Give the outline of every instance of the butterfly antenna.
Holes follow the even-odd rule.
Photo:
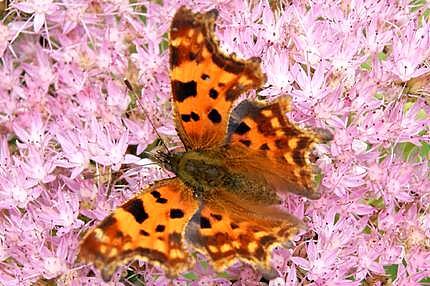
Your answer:
[[[136,100],[143,111],[147,119],[152,127],[158,138],[161,141],[162,145],[168,154],[171,155],[170,151],[162,138],[156,128],[146,110],[143,106],[138,99],[137,95],[133,89],[133,88],[130,82],[126,79],[125,78],[124,82],[127,87],[133,94],[136,99]],[[148,155],[148,152],[145,152],[146,155]],[[152,157],[152,156],[153,155],[149,156]]]

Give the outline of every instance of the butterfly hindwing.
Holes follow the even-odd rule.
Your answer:
[[[173,19],[170,32],[170,72],[175,120],[179,135],[187,150],[192,149],[204,149],[224,144],[229,115],[232,105],[241,93],[260,86],[265,82],[266,78],[260,69],[259,59],[253,58],[246,60],[241,60],[232,55],[228,56],[219,50],[219,44],[214,35],[214,24],[217,14],[215,10],[210,11],[205,14],[197,13],[195,14],[183,7],[178,10]]]
[[[163,267],[168,274],[176,275],[192,265],[192,259],[185,248],[184,241],[184,228],[198,207],[197,201],[193,198],[191,190],[184,186],[177,178],[159,181],[118,208],[95,228],[88,232],[82,241],[80,253],[80,260],[93,263],[101,270],[104,277],[107,281],[115,270],[117,266],[133,259],[138,258]]]
[[[264,104],[245,100],[238,105],[233,111],[228,129],[228,141],[231,154],[245,154],[246,162],[237,158],[233,160],[247,166],[248,170],[242,170],[239,164],[239,171],[255,173],[265,177],[266,181],[275,183],[279,181],[278,185],[282,185],[280,191],[284,190],[306,196],[310,198],[318,198],[319,194],[315,191],[314,178],[314,170],[309,158],[315,144],[323,141],[330,140],[331,135],[323,130],[317,132],[301,129],[288,120],[286,113],[289,109],[288,99],[282,97],[276,101],[268,104]]]
[[[214,200],[210,201],[204,202],[203,207],[195,215],[187,228],[186,236],[193,244],[198,249],[209,257],[212,265],[217,271],[221,271],[238,260],[241,260],[252,264],[260,268],[268,269],[271,251],[274,246],[287,243],[298,231],[303,225],[297,218],[279,209],[278,206],[264,206],[256,204],[252,205],[231,194],[226,194],[225,191],[220,191]]]

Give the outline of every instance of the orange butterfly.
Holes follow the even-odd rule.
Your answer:
[[[170,72],[175,120],[178,133],[185,147],[185,151],[157,155],[160,164],[174,173],[176,177],[156,182],[113,212],[83,238],[80,251],[80,259],[87,262],[93,262],[102,272],[104,278],[109,279],[118,266],[128,261],[138,258],[163,268],[169,276],[175,276],[191,267],[194,261],[189,249],[195,249],[210,258],[211,264],[218,272],[240,259],[262,268],[269,268],[269,256],[273,247],[287,242],[303,225],[299,220],[281,209],[278,193],[292,192],[313,199],[320,198],[313,183],[313,173],[309,158],[313,145],[330,139],[327,133],[317,133],[299,129],[285,117],[288,107],[287,99],[283,99],[267,104],[244,100],[231,111],[237,98],[242,93],[262,86],[267,78],[261,71],[259,58],[243,60],[222,53],[214,36],[214,24],[217,14],[215,9],[204,14],[194,13],[183,7],[175,13],[170,32]]]

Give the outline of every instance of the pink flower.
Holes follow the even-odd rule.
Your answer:
[[[78,197],[75,193],[70,193],[60,189],[53,193],[55,193],[56,202],[52,205],[49,201],[45,202],[41,202],[41,205],[39,207],[31,209],[31,214],[41,222],[38,223],[42,223],[51,228],[56,227],[59,236],[69,233],[73,229],[78,228],[83,225],[82,221],[77,219],[79,214],[79,202]]]
[[[90,157],[90,153],[88,149],[89,140],[84,133],[75,133],[70,130],[62,132],[63,131],[56,132],[56,137],[63,150],[62,154],[64,158],[63,160],[59,159],[58,165],[66,168],[72,168],[70,177],[73,179],[77,177],[83,170],[89,166]]]
[[[92,128],[96,133],[94,134],[96,142],[89,144],[89,148],[91,155],[91,159],[102,165],[107,166],[112,166],[113,170],[118,171],[121,165],[122,164],[127,164],[139,161],[139,158],[130,154],[125,154],[128,144],[128,133],[126,130],[119,139],[113,139],[108,129],[103,127],[94,121],[93,120]]]
[[[320,280],[321,282],[327,279],[322,277],[330,277],[329,275],[334,269],[336,267],[337,255],[338,250],[328,250],[323,249],[320,243],[309,242],[306,246],[307,259],[299,257],[294,256],[291,258],[292,262],[307,272],[307,277],[312,280]]]
[[[373,55],[382,51],[384,46],[391,40],[393,36],[391,30],[385,30],[384,28],[383,21],[380,20],[383,18],[372,19],[366,29],[366,32],[364,36],[366,42],[366,46]]]
[[[22,143],[17,143],[19,147],[25,148],[30,145],[36,146],[37,147],[41,147],[46,144],[49,139],[49,135],[45,137],[46,133],[46,126],[43,122],[40,113],[33,113],[29,114],[26,114],[21,117],[21,123],[17,120],[14,121],[13,128],[15,133]]]
[[[2,24],[0,24],[0,56],[2,56],[8,46],[8,41],[9,41],[11,37],[11,33],[9,29],[6,25]]]
[[[46,26],[46,16],[54,13],[58,8],[57,4],[53,3],[53,0],[29,0],[25,2],[15,3],[14,2],[12,6],[17,9],[29,14],[33,14],[33,24],[34,32],[38,33],[44,24]]]
[[[420,65],[425,58],[428,57],[429,53],[428,47],[430,46],[429,37],[430,30],[430,25],[426,23],[421,27],[417,29],[415,22],[409,22],[403,34],[399,37],[394,37],[393,45],[393,60],[395,64],[393,68],[393,73],[397,75],[402,81],[406,81],[414,77],[417,77],[430,71],[429,68],[424,67],[420,67]]]
[[[295,70],[295,80],[299,87],[299,89],[293,90],[292,93],[293,97],[297,99],[299,103],[305,106],[313,104],[316,101],[321,99],[325,97],[328,90],[325,81],[325,67],[321,64],[316,67],[315,72],[311,75],[309,71],[304,70],[301,66],[297,65],[294,66],[293,70]]]
[[[40,188],[36,187],[37,182],[25,176],[25,172],[20,168],[14,165],[4,171],[0,176],[0,208],[8,209],[17,207],[24,208],[28,205],[28,203],[38,198],[41,192]]]
[[[148,144],[150,144],[155,138],[154,130],[152,126],[148,120],[141,122],[137,122],[133,120],[127,118],[123,118],[124,122],[126,126],[130,131],[130,135],[129,142],[131,144],[137,144],[136,154],[138,155],[142,153]]]
[[[269,97],[277,96],[291,91],[294,78],[290,70],[289,61],[288,59],[289,55],[286,50],[279,50],[275,48],[270,47],[264,55],[268,58],[264,62],[268,66],[264,69],[268,76],[268,80],[267,84],[269,87],[263,90],[260,94]]]

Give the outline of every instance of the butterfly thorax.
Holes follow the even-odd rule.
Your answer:
[[[203,191],[217,187],[233,187],[238,178],[227,169],[222,160],[213,155],[213,152],[207,151],[187,151],[189,152],[178,153],[174,155],[177,159],[173,161],[177,163],[172,166],[172,171],[184,182],[194,188],[192,189]],[[196,194],[200,196],[202,194]]]
[[[193,189],[195,195],[203,200],[211,198],[211,194],[217,189],[223,189],[235,194],[239,195],[242,199],[262,202],[267,203],[273,203],[278,202],[278,198],[273,190],[269,187],[267,183],[259,179],[247,177],[242,174],[232,171],[229,167],[226,159],[221,151],[207,150],[209,151],[191,151],[175,153],[171,156],[169,170],[173,172],[186,184]]]

